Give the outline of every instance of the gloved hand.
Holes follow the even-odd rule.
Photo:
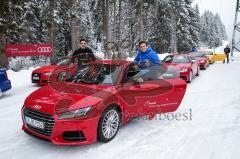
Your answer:
[[[145,65],[147,67],[151,66],[150,65],[150,64],[149,60],[146,60]]]

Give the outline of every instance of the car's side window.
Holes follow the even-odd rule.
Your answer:
[[[190,56],[192,60],[196,60],[194,56]]]

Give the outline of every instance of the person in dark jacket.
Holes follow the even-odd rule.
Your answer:
[[[78,65],[79,64],[81,64],[83,62],[93,61],[97,59],[95,57],[92,50],[86,46],[86,40],[84,39],[80,39],[80,48],[74,51],[73,55],[72,56],[72,63],[74,63],[77,58]]]
[[[139,44],[139,50],[136,57],[135,56],[134,62],[135,66],[141,68],[139,69],[144,69],[148,67],[160,65],[160,60],[156,52],[150,47],[149,48],[146,41],[140,41]]]
[[[229,63],[229,54],[231,50],[230,49],[228,44],[225,49],[224,47],[224,52],[226,56],[227,60],[227,63]],[[225,62],[225,58],[223,62],[224,64]]]

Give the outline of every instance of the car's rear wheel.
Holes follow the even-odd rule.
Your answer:
[[[98,140],[103,142],[105,143],[111,141],[116,135],[118,131],[120,123],[120,114],[116,107],[114,106],[110,106],[112,107],[109,107],[105,110],[104,111],[101,116],[98,126]]]

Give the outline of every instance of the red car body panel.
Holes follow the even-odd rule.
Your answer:
[[[22,110],[22,114],[23,124],[22,129],[38,137],[49,140],[55,144],[62,145],[78,145],[89,144],[97,141],[97,130],[100,117],[104,110],[111,105],[118,105],[121,112],[121,123],[123,124],[134,117],[155,114],[170,112],[177,110],[184,96],[186,89],[186,83],[180,78],[175,78],[144,81],[139,86],[132,83],[123,83],[122,81],[126,74],[130,62],[118,61],[113,63],[115,64],[121,65],[122,70],[115,85],[109,84],[78,84],[66,82],[64,87],[68,88],[69,92],[63,92],[54,89],[51,85],[45,86],[37,90],[28,96],[25,101]],[[26,123],[25,118],[29,113],[36,114],[40,113],[46,116],[52,116],[53,127],[51,133],[47,135],[42,134],[40,130],[31,129]],[[87,107],[88,106],[92,106],[91,111],[86,116],[77,118],[67,119],[59,119],[59,115],[70,110],[74,110]],[[77,140],[71,141],[67,140],[63,137],[65,133],[71,131],[81,131],[84,137],[84,140]],[[100,62],[106,64],[110,64],[114,62],[109,60],[99,61]]]
[[[192,54],[196,59],[199,63],[200,68],[202,69],[206,69],[209,65],[209,61],[208,57],[203,54],[205,53],[199,52],[195,53],[192,53]]]
[[[165,62],[163,60],[163,64],[167,66],[173,66],[178,68],[180,72],[180,76],[183,80],[188,81],[190,81],[190,71],[194,72],[193,73],[193,77],[195,77],[199,72],[198,73],[199,69],[198,71],[200,65],[198,61],[190,62],[175,63],[171,63]],[[173,54],[168,56],[185,56],[189,57],[192,55],[186,54]],[[187,70],[183,72],[182,70]]]

